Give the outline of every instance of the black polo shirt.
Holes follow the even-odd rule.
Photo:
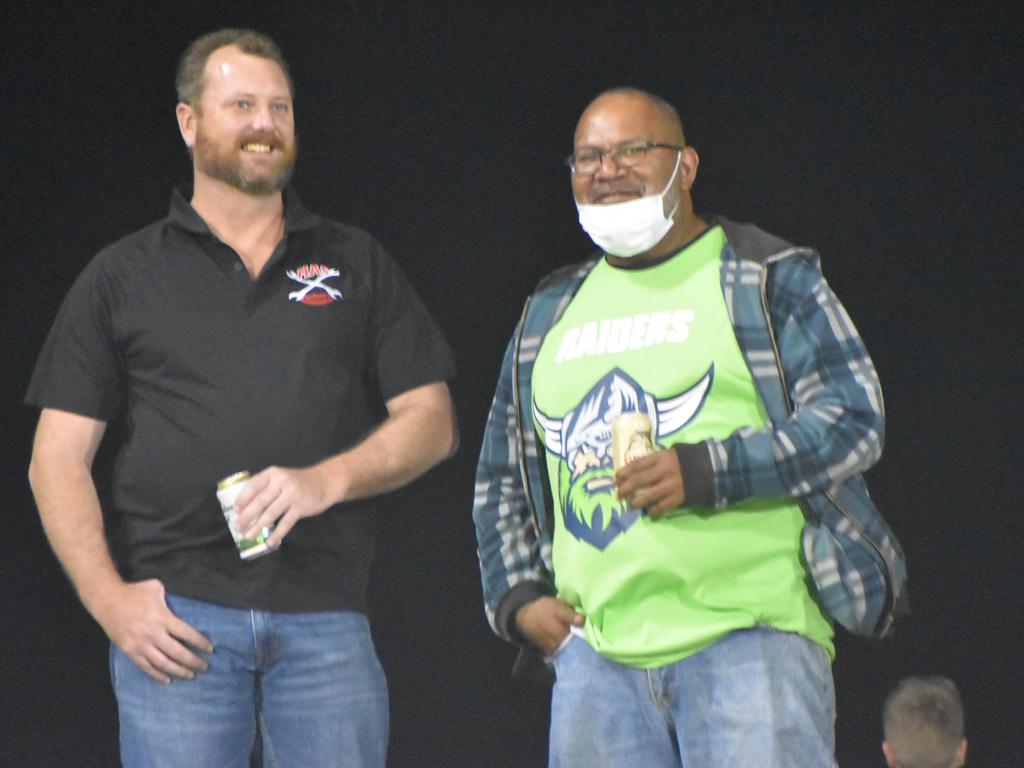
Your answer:
[[[258,471],[270,465],[306,467],[359,442],[372,428],[380,402],[418,386],[451,378],[455,368],[446,342],[397,265],[367,232],[310,214],[290,190],[285,193],[286,234],[256,282],[251,279],[234,250],[217,239],[181,193],[174,193],[168,217],[104,249],[88,264],[65,299],[40,356],[25,400],[31,404],[69,411],[106,422],[119,420],[125,437],[116,457],[106,518],[111,549],[125,579],[159,578],[172,593],[226,605],[279,611],[366,610],[366,584],[373,551],[374,499],[342,504],[296,524],[279,551],[247,562],[239,559],[215,495],[216,482],[238,470]]]

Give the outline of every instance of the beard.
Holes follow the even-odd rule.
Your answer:
[[[578,540],[585,541],[603,551],[613,539],[625,531],[640,517],[641,512],[629,508],[628,503],[617,499],[611,480],[612,467],[590,467],[572,482],[567,466],[562,462],[559,473],[559,486],[562,505],[563,522],[567,531]]]
[[[567,471],[559,476],[565,483],[562,487],[562,499],[563,509],[566,515],[574,515],[582,526],[602,530],[613,524],[615,520],[630,511],[628,503],[617,498],[610,467],[592,467],[585,470],[573,481],[569,479]]]
[[[244,135],[236,143],[226,146],[217,142],[200,130],[197,133],[193,152],[196,169],[247,194],[258,196],[268,196],[276,193],[285,187],[291,178],[297,157],[297,139],[285,145],[277,134],[253,133]],[[274,164],[257,167],[244,167],[241,145],[250,142],[267,144],[281,153]]]

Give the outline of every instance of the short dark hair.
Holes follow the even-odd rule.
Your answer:
[[[267,35],[248,29],[226,28],[205,34],[191,43],[180,58],[177,69],[176,82],[178,101],[196,107],[205,84],[205,69],[209,56],[215,51],[230,44],[236,46],[244,53],[272,60],[280,66],[287,80],[290,92],[294,95],[294,90],[288,66],[277,44]]]
[[[954,682],[944,676],[907,677],[901,680],[885,701],[883,717],[885,738],[900,766],[908,768],[946,768],[950,766],[964,737],[964,713],[960,695]]]

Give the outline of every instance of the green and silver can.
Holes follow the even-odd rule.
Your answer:
[[[273,527],[263,527],[254,539],[245,539],[237,525],[237,514],[234,504],[237,497],[245,487],[250,478],[250,473],[242,470],[227,477],[217,483],[217,496],[240,557],[246,560],[256,558],[274,551],[266,542],[272,531]]]

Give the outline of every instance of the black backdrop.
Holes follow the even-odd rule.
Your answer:
[[[491,635],[482,616],[471,519],[472,471],[501,353],[525,294],[545,271],[583,257],[591,247],[575,222],[563,158],[581,107],[602,88],[624,84],[648,88],[677,104],[702,161],[695,195],[699,210],[747,220],[822,251],[827,276],[858,324],[884,381],[889,422],[885,455],[868,482],[908,551],[914,612],[887,643],[837,639],[838,755],[841,766],[880,766],[880,704],[887,690],[904,674],[938,672],[955,677],[966,699],[973,766],[1023,765],[1019,702],[1022,590],[1020,488],[1020,353],[1021,133],[1022,29],[1010,5],[932,3],[809,3],[770,11],[764,4],[398,3],[167,2],[105,7],[60,1],[7,16],[2,35],[4,297],[0,322],[4,424],[0,764],[15,766],[116,765],[116,714],[107,679],[105,639],[78,604],[45,543],[24,481],[35,413],[19,403],[39,347],[70,282],[98,247],[165,214],[171,184],[189,180],[189,165],[174,123],[173,67],[182,48],[201,32],[227,25],[254,26],[277,38],[293,68],[302,151],[295,182],[309,208],[373,231],[399,260],[450,338],[461,366],[454,392],[462,427],[462,452],[414,486],[395,494],[383,521],[372,598],[374,632],[392,689],[392,766],[540,766],[546,751],[547,693],[508,677],[513,653]]]

